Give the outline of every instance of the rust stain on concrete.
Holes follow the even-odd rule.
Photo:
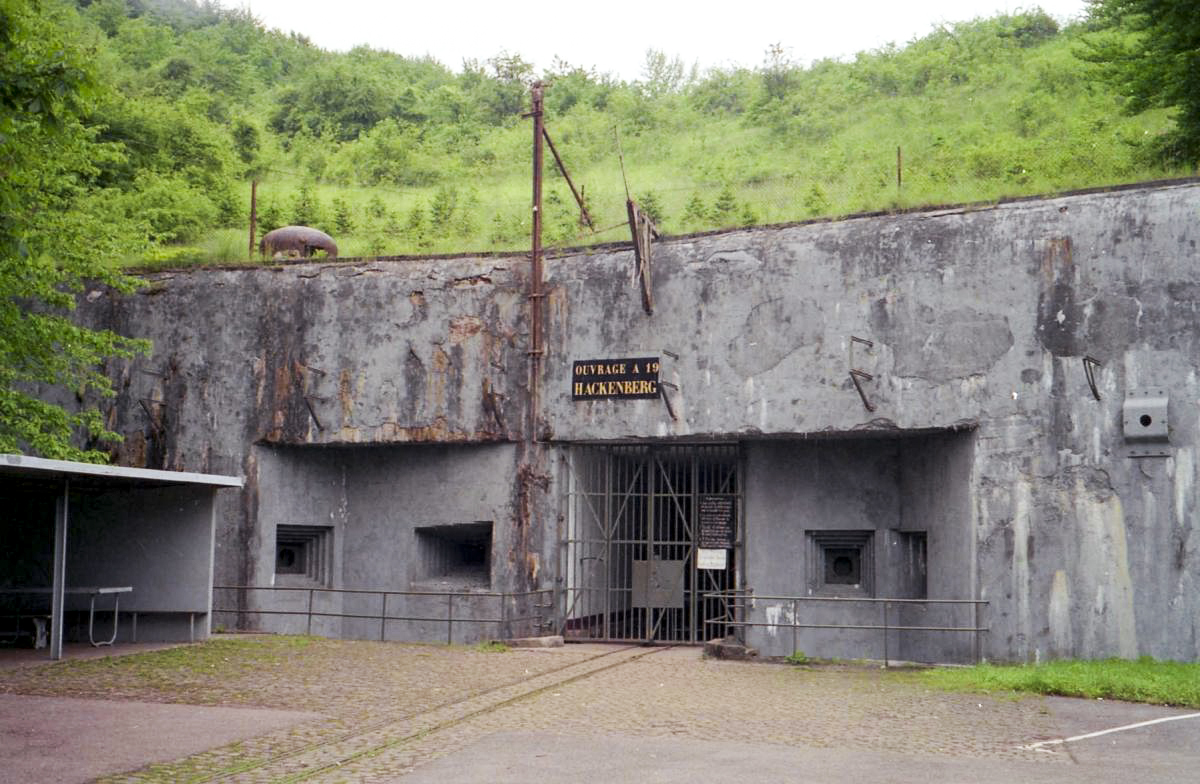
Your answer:
[[[480,318],[473,316],[459,316],[451,320],[450,325],[450,339],[452,344],[461,344],[479,333],[483,328],[483,322]]]

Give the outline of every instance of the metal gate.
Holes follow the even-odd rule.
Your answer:
[[[727,630],[709,620],[727,617],[721,600],[706,598],[705,593],[735,589],[742,551],[740,453],[736,444],[657,446],[659,445],[575,446],[570,450],[566,534],[564,553],[565,600],[564,635],[570,639],[696,642],[725,634]],[[728,549],[705,549],[702,561],[697,561],[701,532],[710,538],[714,512],[728,516]],[[700,509],[706,509],[705,532],[700,527]]]

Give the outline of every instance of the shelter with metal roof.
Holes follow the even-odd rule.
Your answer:
[[[40,632],[48,632],[50,658],[61,659],[64,639],[84,639],[103,646],[118,637],[144,642],[201,640],[210,634],[211,622],[216,495],[221,488],[242,488],[241,477],[101,465],[14,455],[0,455],[0,586],[0,636],[15,640],[26,636],[36,644]]]

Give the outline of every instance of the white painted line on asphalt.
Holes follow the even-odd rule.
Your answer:
[[[1049,740],[1023,745],[1018,748],[1025,750],[1035,750],[1044,746],[1055,745],[1083,740],[1114,733],[1167,722],[1196,718],[1200,718],[1200,713],[1187,714],[1170,716],[1107,729],[1071,737]]]

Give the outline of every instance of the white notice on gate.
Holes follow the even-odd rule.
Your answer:
[[[715,549],[697,548],[697,569],[702,569],[723,570],[727,568],[727,549]]]

